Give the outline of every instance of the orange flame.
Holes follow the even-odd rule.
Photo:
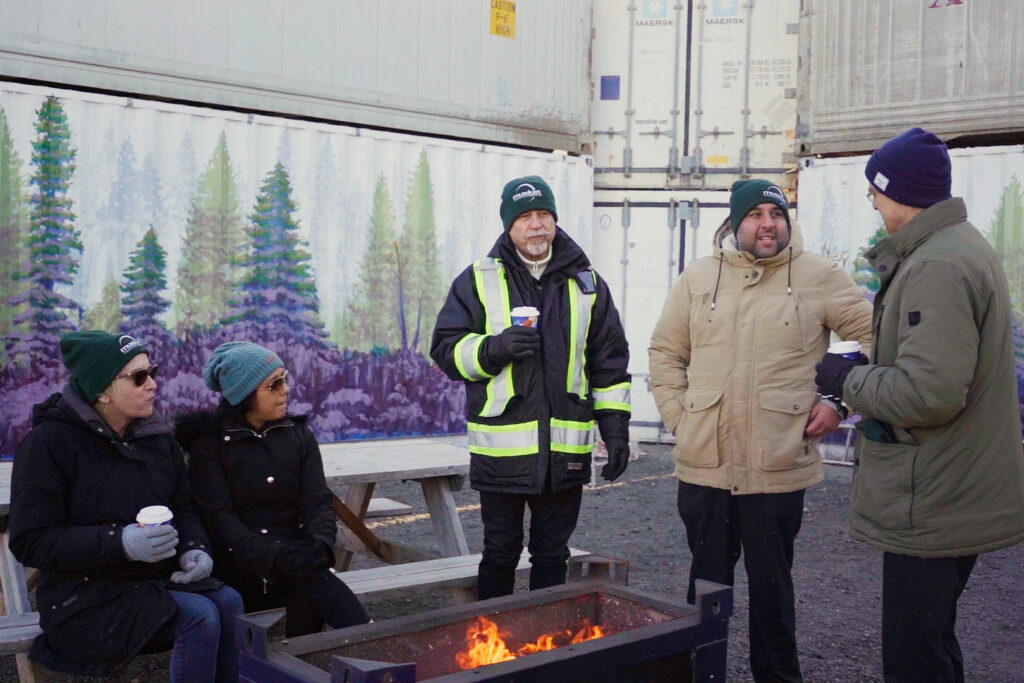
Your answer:
[[[551,650],[566,644],[575,644],[605,636],[601,626],[592,626],[585,619],[583,628],[574,634],[569,630],[549,632],[538,637],[534,643],[527,643],[517,649],[514,655],[503,640],[509,634],[499,631],[497,624],[479,615],[476,621],[468,627],[466,633],[467,651],[456,653],[456,660],[461,669],[466,670],[509,660],[543,651]]]

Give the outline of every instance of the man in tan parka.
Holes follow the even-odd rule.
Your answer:
[[[692,557],[687,598],[692,603],[696,578],[733,586],[735,565],[742,551],[750,588],[750,665],[755,681],[801,681],[796,645],[794,596],[791,574],[794,541],[802,521],[804,490],[823,479],[816,440],[839,425],[841,406],[821,401],[814,383],[814,367],[826,351],[831,330],[866,347],[870,340],[871,306],[842,267],[818,254],[804,252],[799,227],[790,223],[787,200],[780,188],[764,180],[747,180],[733,184],[729,218],[716,233],[714,255],[696,261],[680,275],[666,301],[649,346],[651,385],[664,425],[674,432],[678,503]]]
[[[933,134],[916,127],[887,142],[872,155],[866,166],[869,196],[890,234],[866,253],[882,283],[874,304],[875,330],[870,363],[856,366],[829,353],[820,363],[817,379],[821,392],[840,396],[862,416],[852,497],[851,536],[883,550],[882,644],[885,681],[964,681],[963,658],[955,633],[957,603],[979,554],[1024,541],[1024,462],[1008,285],[997,253],[968,221],[964,200],[951,195],[951,163],[944,143]]]

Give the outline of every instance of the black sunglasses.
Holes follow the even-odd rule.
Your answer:
[[[159,368],[159,364],[154,364],[146,368],[140,369],[130,373],[116,375],[115,379],[124,378],[130,378],[136,387],[142,387],[150,377],[156,378]]]

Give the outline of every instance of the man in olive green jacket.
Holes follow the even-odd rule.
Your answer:
[[[882,283],[874,304],[874,337],[871,361],[861,365],[829,354],[819,364],[817,380],[821,393],[838,395],[861,416],[850,535],[883,550],[883,667],[886,681],[964,681],[962,655],[954,632],[957,602],[979,554],[1024,541],[1024,473],[1008,287],[998,254],[968,221],[963,199],[951,197],[951,167],[945,145],[933,134],[916,127],[887,142],[873,154],[867,165],[868,193],[890,234],[867,253]]]
[[[734,566],[743,552],[750,597],[750,666],[755,681],[801,681],[796,643],[794,595],[791,574],[794,542],[802,520],[804,490],[823,479],[817,439],[838,425],[840,408],[820,402],[814,383],[814,367],[827,348],[830,330],[866,345],[870,339],[871,306],[849,276],[836,262],[803,250],[799,227],[790,223],[786,198],[778,187],[764,180],[737,181],[730,196],[730,217],[716,233],[714,255],[693,263],[680,275],[667,299],[649,345],[651,386],[664,424],[674,431],[678,505],[692,557],[688,598],[692,603],[696,578],[733,586]]]

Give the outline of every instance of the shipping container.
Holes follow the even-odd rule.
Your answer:
[[[0,72],[4,77],[245,110],[532,147],[577,152],[588,135],[590,0],[551,2],[544,0],[247,0],[176,0],[169,2],[130,0],[33,0],[0,0]]]
[[[803,0],[800,21],[800,65],[796,151],[798,155],[868,152],[909,127],[922,126],[946,139],[968,135],[1014,135],[1018,138],[999,142],[1024,141],[1024,8],[1018,0],[888,0],[884,2],[836,2],[832,0]]]
[[[594,5],[592,132],[597,187],[728,189],[736,178],[752,176],[769,178],[786,188],[795,176],[784,174],[795,167],[793,148],[796,118],[796,91],[799,6],[791,0],[729,0],[670,2],[663,0],[597,0]]]

